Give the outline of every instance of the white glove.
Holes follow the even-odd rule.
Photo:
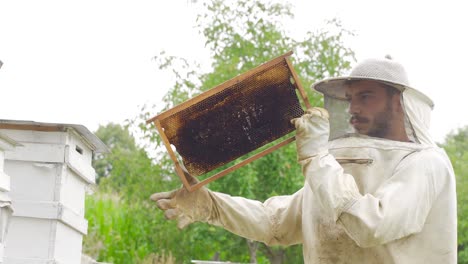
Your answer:
[[[291,120],[291,123],[295,125],[296,129],[296,141],[298,161],[302,161],[315,156],[319,154],[328,152],[327,145],[329,138],[329,115],[326,109],[317,107],[313,107],[306,110],[304,114],[299,118],[295,118]]]
[[[179,189],[167,192],[155,193],[149,198],[154,201],[155,201],[159,209],[164,210],[166,219],[178,221],[178,228],[182,229],[194,222],[199,221],[208,221],[211,215],[212,206],[213,202],[209,190],[203,187],[193,192],[189,192],[183,187]],[[187,180],[192,184],[197,182],[195,178],[187,174],[186,173]]]

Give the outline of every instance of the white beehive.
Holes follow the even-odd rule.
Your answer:
[[[4,163],[5,151],[10,151],[14,149],[14,147],[19,144],[6,135],[0,133],[0,207],[0,263],[3,263],[4,255],[4,251],[7,233],[11,216],[11,199],[8,193],[10,190],[10,176],[4,172]]]
[[[95,183],[95,171],[92,166],[92,158],[93,152],[104,152],[108,149],[96,136],[83,126],[79,125],[42,123],[27,121],[0,120],[0,132],[21,144],[12,151],[5,151],[4,171],[11,177],[10,184],[10,194],[14,211],[9,228],[5,253],[5,264],[50,263],[79,264],[81,260],[82,238],[87,232],[87,222],[84,216],[85,193],[88,185]]]

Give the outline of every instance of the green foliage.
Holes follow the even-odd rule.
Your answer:
[[[303,263],[301,245],[286,248],[272,247],[245,240],[222,229],[204,224],[193,224],[183,231],[177,230],[175,221],[165,221],[162,213],[149,203],[148,198],[151,193],[171,190],[180,187],[180,182],[175,175],[172,162],[166,153],[154,126],[145,124],[157,106],[146,106],[141,109],[141,115],[126,126],[111,124],[100,127],[96,133],[111,149],[111,153],[97,157],[94,163],[100,179],[98,195],[87,198],[87,216],[89,220],[90,232],[84,244],[84,248],[102,261],[117,263],[141,263],[156,256],[174,256],[178,263],[187,263],[192,259],[209,260],[217,253],[222,261],[271,263],[274,259],[289,263]],[[330,21],[325,29],[309,33],[301,40],[292,39],[283,27],[283,21],[293,18],[291,6],[281,1],[240,0],[236,2],[214,0],[200,2],[202,9],[198,16],[196,27],[205,38],[207,47],[211,52],[211,69],[207,72],[201,72],[200,64],[161,52],[155,59],[159,69],[173,75],[174,83],[163,99],[164,105],[158,106],[158,110],[171,108],[199,94],[288,51],[293,50],[294,54],[291,59],[305,89],[312,105],[322,105],[321,97],[309,88],[312,83],[321,78],[339,75],[349,68],[354,59],[354,53],[344,45],[343,37],[353,34],[345,30],[337,20]],[[262,201],[274,195],[292,194],[303,186],[303,177],[296,160],[295,144],[290,144],[210,184],[211,189]],[[140,136],[143,147],[136,145],[129,127]],[[256,260],[249,253],[249,247],[254,250],[258,247]],[[151,152],[151,158],[145,150]]]
[[[158,259],[169,254],[180,262],[188,263],[192,259],[211,259],[216,252],[220,252],[220,258],[227,258],[225,252],[240,255],[235,261],[241,262],[246,260],[242,253],[247,251],[245,243],[242,239],[224,231],[219,228],[210,227],[203,224],[194,224],[184,231],[177,230],[175,222],[165,220],[163,216],[148,199],[152,193],[165,191],[180,187],[180,182],[171,178],[176,174],[166,172],[160,164],[154,164],[143,149],[138,146],[127,127],[114,124],[109,124],[105,126],[100,126],[96,133],[110,148],[111,152],[95,158],[94,164],[108,164],[97,169],[101,179],[96,194],[86,197],[86,217],[89,222],[89,232],[84,241],[84,252],[101,261],[116,263],[143,263],[148,258]]]
[[[457,190],[458,218],[458,263],[468,263],[468,126],[467,126],[450,133],[446,138],[443,146],[451,160],[454,170],[456,176]]]
[[[145,150],[137,145],[133,136],[130,132],[127,126],[123,126],[111,123],[105,126],[100,126],[95,133],[110,149],[110,153],[102,154],[93,160],[100,183],[100,189],[106,189],[110,191],[117,192],[127,200],[131,200],[135,199],[142,200],[147,200],[150,195],[156,190],[164,188],[175,188],[175,182],[170,180],[174,175],[164,170],[164,168],[153,163],[153,159],[149,158]]]
[[[211,259],[218,251],[220,259],[228,259],[240,262],[249,262],[243,253],[248,250],[242,238],[237,237],[218,228],[196,223],[182,231],[177,228],[175,222],[165,220],[163,215],[154,209],[154,205],[146,201],[135,200],[129,201],[117,195],[101,190],[93,196],[86,196],[86,216],[89,225],[88,234],[85,238],[82,251],[98,260],[117,264],[138,263],[143,263],[149,258],[157,259],[169,255],[173,261],[179,263],[188,263],[193,259]],[[231,254],[239,254],[232,258]],[[269,263],[265,261],[260,263]]]
[[[155,256],[171,256],[171,254],[180,254],[174,246],[174,252],[168,252],[164,250],[167,246],[176,244],[180,238],[178,230],[153,209],[153,205],[143,202],[136,201],[132,203],[123,200],[115,194],[110,194],[101,192],[93,196],[86,197],[86,216],[89,226],[88,235],[85,237],[83,249],[84,252],[100,261],[104,261],[118,264],[137,263],[141,263],[151,255]]]
[[[100,126],[95,133],[110,149],[110,153],[102,154],[95,157],[93,162],[100,180],[97,193],[86,197],[86,216],[89,226],[89,231],[83,243],[84,252],[102,261],[116,263],[142,263],[149,257],[156,259],[164,258],[169,254],[183,254],[176,249],[172,252],[163,250],[174,246],[177,242],[179,232],[173,223],[166,221],[162,215],[155,211],[148,198],[154,192],[175,188],[178,184],[170,180],[170,173],[165,173],[161,166],[154,164],[143,149],[137,145],[133,136],[129,131],[128,127],[115,124],[109,124],[105,126]]]
[[[249,1],[231,1],[214,0],[212,1],[202,1],[203,11],[198,15],[196,27],[206,40],[206,46],[211,52],[212,69],[206,73],[202,73],[198,64],[191,65],[186,59],[168,56],[163,52],[156,57],[159,69],[174,73],[175,83],[164,99],[164,109],[169,109],[191,97],[216,86],[238,75],[291,50],[295,51],[292,60],[312,105],[322,105],[321,96],[309,89],[310,85],[318,79],[339,75],[349,68],[354,59],[354,53],[344,45],[343,39],[352,33],[342,28],[338,20],[329,21],[327,28],[314,32],[309,32],[304,39],[298,40],[289,37],[282,22],[293,17],[290,5],[281,2]],[[303,186],[303,176],[297,163],[294,143],[290,144],[210,184],[210,189],[263,201],[269,197],[276,195],[291,194]],[[271,248],[262,245],[260,257],[272,259],[274,255],[285,255],[287,260],[296,263],[302,262],[299,246],[284,249],[279,247]],[[140,124],[147,138],[161,148],[161,142],[156,136],[154,127],[145,128]],[[247,256],[247,252],[235,253],[224,250],[230,260],[245,261],[234,259],[242,255]],[[221,230],[222,237],[230,237],[231,241],[237,241],[239,247],[246,242],[233,237]],[[217,239],[206,233],[200,233],[201,236],[216,243]],[[162,156],[161,160],[167,159],[167,156]],[[145,119],[150,115],[144,114]]]
[[[114,149],[124,150],[127,152],[132,152],[136,151],[136,146],[134,138],[123,128],[117,124],[110,123],[105,126],[100,126],[95,133],[108,147],[109,149],[116,150]],[[108,160],[103,158],[105,154],[98,153],[93,160],[93,166],[96,170],[97,178],[98,183],[101,178],[109,175],[111,168],[112,163]]]
[[[120,204],[119,197],[105,196],[101,195],[96,197],[87,197],[86,202],[87,214],[86,216],[90,226],[88,235],[85,239],[84,248],[85,252],[91,252],[98,249],[98,251],[94,253],[97,258],[116,263],[132,263],[134,259],[140,259],[149,253],[148,244],[143,243],[139,243],[145,235],[140,228],[133,228],[133,224],[137,224],[136,227],[142,227],[141,222],[144,218],[136,218],[133,220],[140,220],[140,223],[130,222],[128,214],[133,212],[135,208],[130,208],[125,204]],[[139,244],[137,247],[135,244]]]
[[[312,103],[320,104],[320,96],[309,88],[312,83],[325,77],[331,77],[339,75],[350,68],[351,63],[355,61],[354,52],[344,44],[344,38],[354,34],[343,28],[340,22],[335,19],[328,21],[326,28],[312,32],[308,32],[304,39],[298,40],[291,38],[283,27],[283,22],[293,17],[290,5],[281,3],[258,1],[235,1],[235,5],[229,5],[229,1],[213,0],[203,2],[204,9],[198,16],[196,26],[206,39],[206,45],[211,51],[212,69],[207,73],[200,72],[200,64],[191,62],[186,59],[167,55],[164,51],[155,57],[159,69],[174,74],[175,83],[163,100],[165,104],[164,109],[169,109],[199,93],[214,87],[236,76],[289,51],[294,51],[292,58],[293,63],[303,85],[311,98]]]

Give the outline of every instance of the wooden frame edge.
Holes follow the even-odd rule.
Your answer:
[[[169,115],[170,115],[183,109],[188,105],[192,105],[197,103],[223,90],[227,87],[229,87],[235,84],[244,80],[254,74],[279,63],[284,59],[288,62],[287,58],[294,53],[290,51],[286,53],[275,58],[256,67],[233,78],[220,84],[219,85],[196,96],[184,102],[149,119],[145,122],[149,123],[157,119],[163,119]]]
[[[201,181],[196,184],[192,185],[190,189],[186,189],[190,192],[192,192],[211,182],[220,178],[245,165],[254,161],[290,143],[294,141],[295,137],[294,136],[287,139],[256,154],[244,160],[239,163],[232,166],[208,178]]]
[[[306,93],[294,68],[291,62],[288,58],[294,52],[290,51],[256,67],[244,73],[240,76],[235,77],[201,94],[178,105],[147,120],[146,123],[154,123],[172,160],[174,161],[176,173],[177,173],[187,191],[192,192],[197,190],[205,185],[226,175],[237,169],[254,161],[296,140],[294,136],[264,150],[228,168],[192,185],[187,180],[184,170],[177,159],[169,141],[164,132],[159,120],[163,119],[169,115],[182,109],[188,105],[192,105],[226,88],[244,80],[247,77],[279,63],[284,59],[288,66],[296,85],[296,87],[299,91],[300,96],[304,103],[307,109],[311,107],[311,106]],[[197,178],[196,177],[188,175],[191,177]]]
[[[171,147],[171,145],[163,130],[161,125],[158,119],[157,119],[153,121],[158,131],[169,154],[175,165],[175,169],[177,174],[181,180],[184,186],[190,191],[190,185],[187,180],[185,176],[184,172],[176,157],[176,156]]]
[[[299,78],[296,72],[295,71],[293,66],[289,59],[286,59],[287,64],[290,69],[297,87],[297,88],[306,107],[307,108],[311,108],[311,106],[307,96],[307,94],[303,88]]]

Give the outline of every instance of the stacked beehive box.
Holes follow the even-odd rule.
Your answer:
[[[0,133],[0,263],[3,263],[5,245],[7,232],[9,224],[11,217],[11,198],[8,193],[10,190],[10,176],[4,172],[4,165],[5,151],[11,151],[19,144],[6,135]]]
[[[4,170],[11,178],[10,195],[14,211],[9,228],[5,253],[5,263],[50,263],[79,264],[81,259],[82,243],[82,238],[87,232],[87,222],[84,216],[85,193],[88,186],[95,183],[95,171],[92,166],[92,160],[93,152],[101,152],[106,151],[105,145],[87,129],[80,125],[40,123],[27,121],[18,121],[0,120],[0,132],[6,135],[20,144],[14,151],[6,151],[4,159]]]

